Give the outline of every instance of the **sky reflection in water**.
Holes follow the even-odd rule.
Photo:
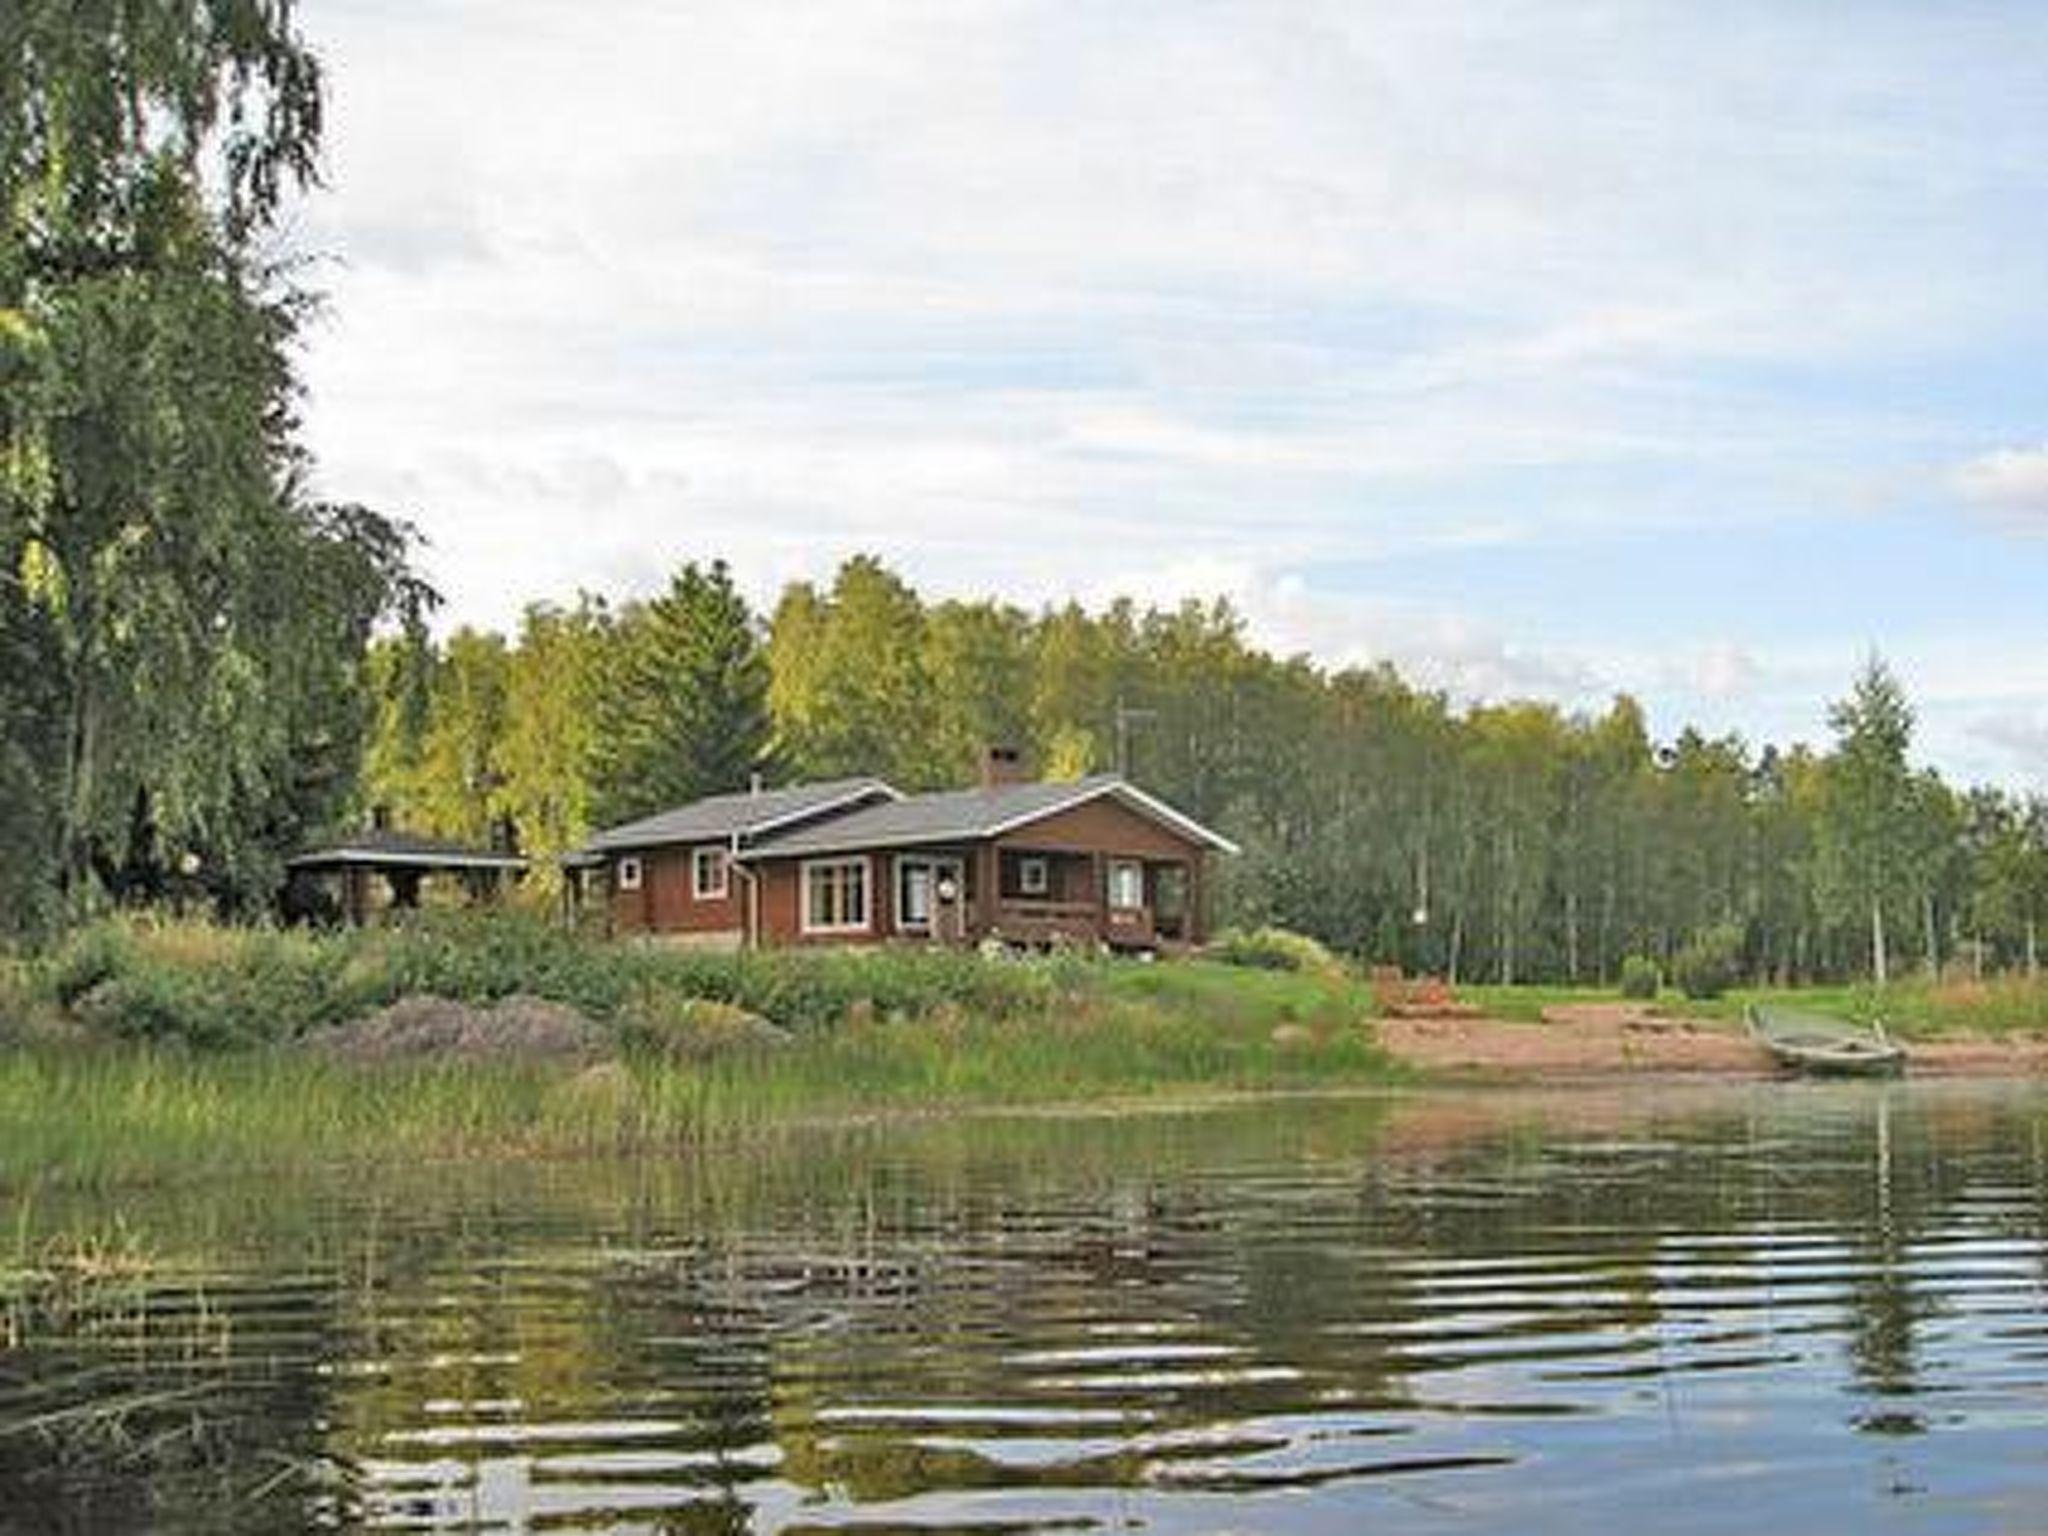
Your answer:
[[[39,1228],[122,1219],[164,1266],[147,1279],[10,1309],[13,1344],[0,1352],[0,1530],[371,1528],[724,1532],[781,1530],[1574,1531],[1592,1528],[1976,1531],[2027,1528],[2048,1516],[2045,1097],[2023,1088],[1907,1084],[1325,1100],[1129,1119],[999,1120],[822,1134],[706,1168],[658,1162],[471,1168],[395,1181],[180,1191],[29,1212]]]

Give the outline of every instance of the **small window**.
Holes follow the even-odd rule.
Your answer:
[[[1027,896],[1045,896],[1050,890],[1049,861],[1043,857],[1026,857],[1019,860],[1018,868],[1018,881],[1020,893]]]
[[[1142,865],[1136,861],[1113,861],[1109,867],[1109,906],[1119,910],[1138,910],[1144,907],[1144,871]]]
[[[639,891],[642,887],[643,873],[642,861],[637,857],[625,857],[617,861],[616,868],[616,877],[617,889],[623,892]]]
[[[692,896],[699,901],[722,899],[728,895],[728,867],[726,850],[718,847],[703,847],[692,850]]]
[[[807,933],[861,932],[869,927],[868,861],[864,858],[816,861],[803,865],[801,927]]]

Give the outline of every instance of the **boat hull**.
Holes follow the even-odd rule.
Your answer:
[[[1881,1048],[1866,1052],[1842,1052],[1808,1050],[1765,1043],[1766,1047],[1783,1070],[1809,1075],[1879,1077],[1898,1076],[1904,1071],[1904,1052],[1895,1047]]]
[[[1877,1030],[1866,1031],[1843,1021],[1802,1016],[1777,1015],[1751,1007],[1746,1016],[1753,1036],[1784,1070],[1803,1074],[1871,1077],[1896,1076],[1904,1070],[1906,1053]]]

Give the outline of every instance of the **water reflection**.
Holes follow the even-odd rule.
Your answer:
[[[850,1530],[1575,1530],[1634,1517],[1669,1531],[1802,1518],[1818,1528],[1985,1529],[2024,1526],[2048,1501],[2042,1096],[2012,1088],[1753,1085],[1684,1092],[1311,1101],[1142,1119],[984,1121],[824,1135],[708,1166],[649,1163],[451,1169],[400,1183],[159,1190],[124,1204],[134,1245],[169,1264],[14,1299],[0,1362],[0,1530],[369,1528],[689,1531]],[[29,1222],[104,1224],[105,1209],[42,1204]]]

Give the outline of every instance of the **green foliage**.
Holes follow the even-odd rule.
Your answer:
[[[304,456],[295,441],[290,355],[306,306],[259,254],[259,239],[289,188],[311,177],[320,122],[319,70],[294,29],[291,6],[246,0],[19,0],[0,19],[0,398],[0,801],[26,810],[0,816],[0,929],[31,927],[61,909],[74,916],[110,898],[158,897],[179,884],[228,906],[269,898],[285,851],[345,800],[361,753],[357,659],[378,616],[426,600],[405,570],[406,530],[362,508],[308,502]]]
[[[1313,938],[1277,927],[1263,927],[1254,930],[1227,929],[1218,935],[1207,950],[1208,958],[1224,964],[1261,969],[1309,972],[1322,975],[1342,974],[1343,966],[1328,949]]]
[[[600,668],[608,628],[602,608],[586,598],[568,612],[540,604],[528,608],[512,660],[505,735],[496,752],[503,776],[497,803],[518,833],[520,849],[536,861],[528,882],[540,897],[552,896],[559,887],[558,856],[580,846],[594,828]]]
[[[992,961],[972,952],[918,948],[739,955],[593,942],[514,913],[483,917],[435,916],[388,929],[318,935],[167,922],[105,922],[79,930],[42,961],[30,983],[39,997],[105,1038],[214,1051],[287,1044],[322,1026],[367,1015],[406,996],[429,995],[482,1004],[518,993],[569,1004],[605,1024],[631,1057],[703,1063],[707,1071],[761,1055],[768,1034],[738,1027],[755,1018],[786,1032],[802,1062],[773,1068],[819,1102],[837,1102],[862,1076],[879,1093],[1040,1094],[1107,1081],[1142,1089],[1148,1062],[1174,1082],[1291,1071],[1271,1031],[1285,1023],[1313,1032],[1302,1070],[1377,1071],[1363,993],[1336,968],[1262,972],[1202,962],[1151,965],[1056,956]]]
[[[1620,969],[1620,990],[1623,997],[1642,1000],[1654,999],[1662,987],[1662,973],[1655,961],[1641,955],[1631,955],[1623,959]]]
[[[1689,999],[1717,999],[1739,980],[1744,937],[1736,926],[1723,924],[1704,929],[1692,936],[1672,959],[1672,979]]]
[[[927,653],[927,616],[918,595],[876,559],[860,555],[842,565],[829,592],[821,595],[804,583],[791,587],[778,606],[770,634],[771,700],[779,752],[796,777],[815,779],[873,773],[909,789],[927,786],[952,778],[931,755],[938,717]]]
[[[751,775],[766,764],[769,742],[769,664],[748,608],[723,561],[704,567],[685,565],[661,597],[625,607],[595,660],[596,727],[591,744],[594,801],[601,819],[612,823],[635,819],[705,795],[745,788]]]
[[[567,1004],[603,1021],[630,1010],[702,1000],[739,1007],[799,1033],[824,1031],[855,1015],[923,1018],[947,1009],[990,1018],[1036,1017],[1056,1008],[1090,971],[1070,958],[991,963],[970,952],[921,949],[736,954],[610,945],[518,912],[489,914],[422,913],[402,925],[329,934],[217,927],[199,922],[109,920],[75,929],[35,969],[37,989],[50,1001],[117,1037],[175,1038],[200,1046],[286,1041],[318,1026],[364,1015],[407,996],[428,995],[481,1004],[521,993]]]
[[[849,560],[827,589],[800,582],[784,591],[768,630],[769,705],[784,778],[879,772],[904,788],[970,783],[977,749],[993,741],[1021,746],[1048,778],[1105,770],[1123,757],[1144,786],[1233,836],[1246,851],[1215,869],[1220,920],[1245,930],[1272,925],[1463,985],[1534,980],[1613,987],[1628,955],[1670,956],[1692,933],[1731,920],[1752,937],[1743,959],[1757,978],[1826,979],[1864,970],[1871,954],[1869,913],[1855,876],[1865,820],[1884,844],[1887,921],[1913,924],[1934,963],[1953,960],[1974,942],[1993,966],[2027,963],[2048,896],[2048,812],[1989,790],[1963,803],[1932,775],[1907,773],[1891,818],[1849,817],[1859,773],[1843,756],[1779,750],[1683,729],[1668,745],[1652,742],[1641,706],[1624,695],[1594,716],[1522,701],[1461,710],[1383,667],[1330,671],[1252,648],[1228,604],[1065,606],[1031,615],[995,602],[926,602],[876,560]],[[530,848],[564,847],[604,813],[579,723],[602,742],[615,722],[575,678],[618,668],[619,628],[586,604],[569,640],[532,624],[511,656],[512,677],[535,680],[490,755],[506,776],[500,801]],[[1898,767],[1911,716],[1881,667],[1840,720]],[[396,658],[376,763],[406,754],[406,668]],[[683,781],[617,769],[641,809],[687,799]],[[647,669],[650,698],[674,668]]]
[[[1872,657],[1856,680],[1850,696],[1830,707],[1829,722],[1837,737],[1835,754],[1827,762],[1816,834],[1820,899],[1840,921],[1869,923],[1871,967],[1880,984],[1889,973],[1885,917],[1913,899],[1924,865],[1916,855],[1929,802],[1917,793],[1907,761],[1914,719],[1898,681],[1878,658]]]
[[[345,1016],[350,997],[342,971],[344,956],[304,934],[215,928],[205,924],[107,921],[75,930],[41,965],[40,985],[48,999],[91,1028],[115,1038],[169,1042],[205,1048],[260,1044]]]

